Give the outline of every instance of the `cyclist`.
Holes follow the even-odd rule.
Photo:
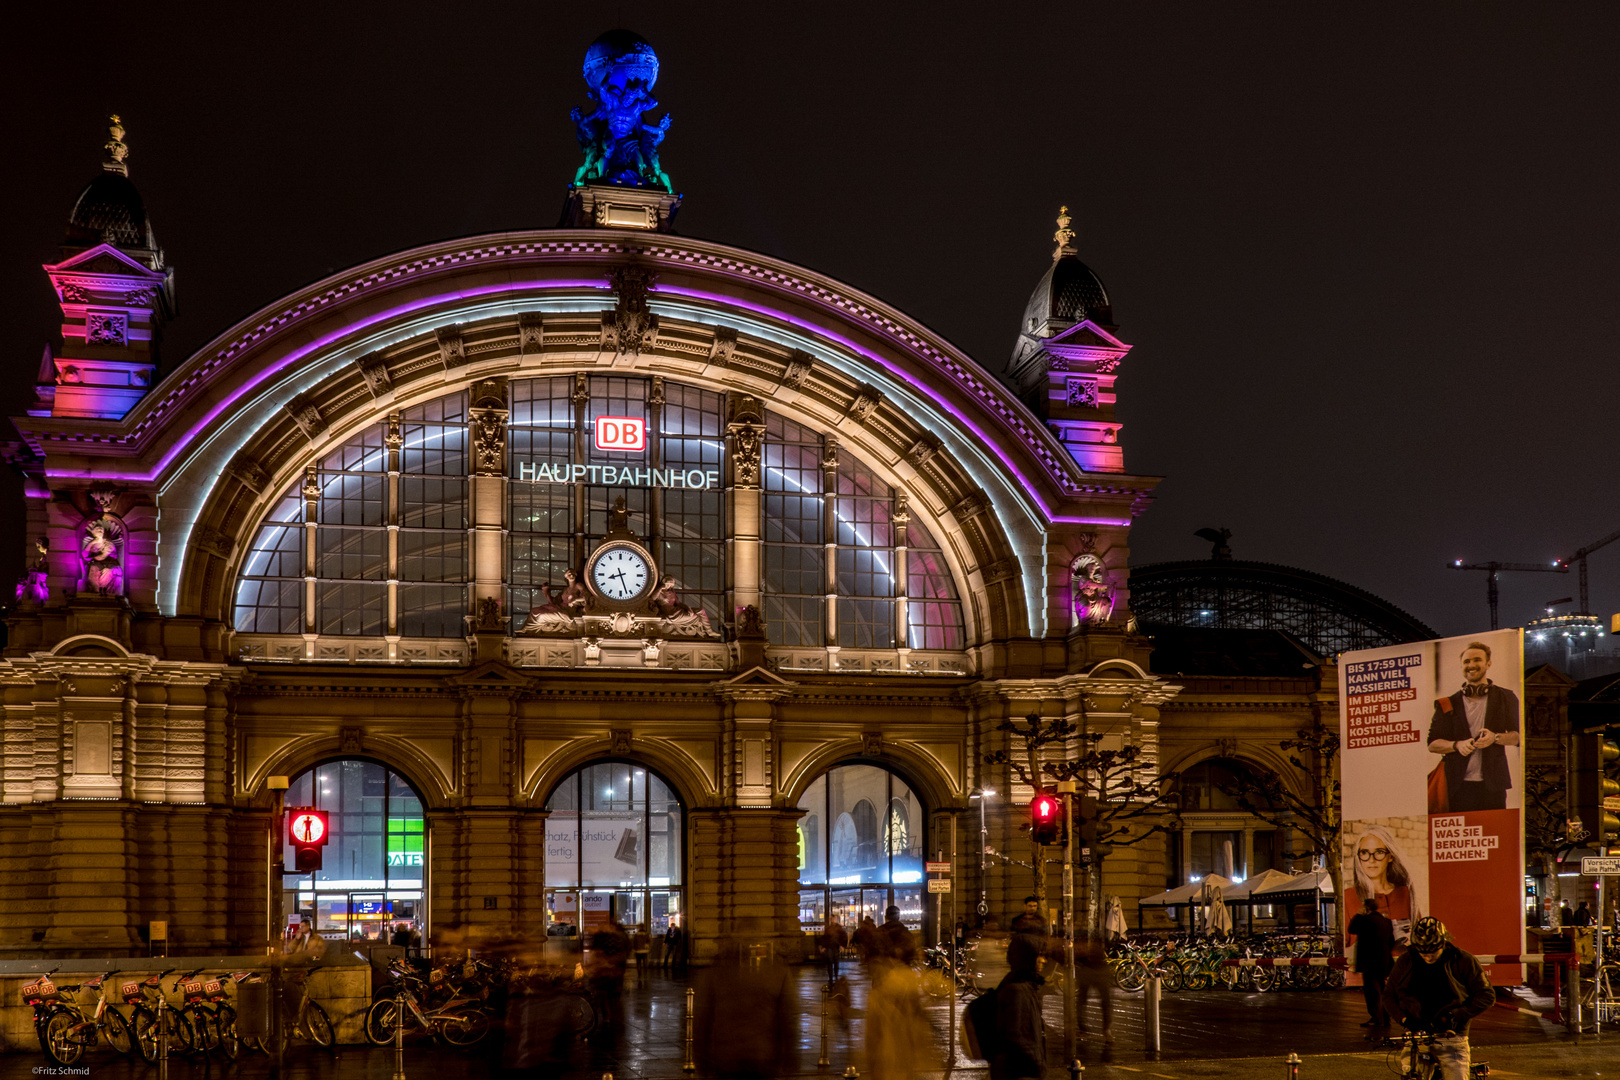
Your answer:
[[[1478,960],[1451,943],[1445,925],[1431,915],[1418,919],[1411,932],[1409,951],[1396,960],[1386,983],[1384,1004],[1391,1015],[1400,1018],[1406,1029],[1437,1035],[1432,1049],[1444,1080],[1470,1080],[1469,1022],[1493,1005],[1496,996]]]

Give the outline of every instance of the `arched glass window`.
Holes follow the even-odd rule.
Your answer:
[[[1181,808],[1183,812],[1241,812],[1236,793],[1239,785],[1252,779],[1255,771],[1237,759],[1211,758],[1190,767],[1180,773],[1177,783],[1181,796]],[[1250,795],[1251,801],[1261,804],[1265,802],[1263,796],[1255,793]]]
[[[653,550],[660,574],[672,576],[684,604],[707,611],[712,625],[720,626],[724,592],[725,514],[720,478],[724,449],[721,393],[641,377],[589,376],[581,389],[572,377],[514,380],[509,385],[509,610],[514,631],[521,628],[530,609],[547,603],[544,590],[549,585],[553,598],[561,593],[567,569],[577,572],[607,530],[609,513],[618,498],[624,498],[631,527]],[[599,450],[595,436],[597,418],[637,419],[648,426],[644,450]]]
[[[656,774],[634,763],[609,762],[587,765],[564,779],[547,800],[545,878],[551,921],[586,930],[612,912],[624,926],[650,922],[650,930],[665,927],[681,910],[685,811],[674,789]]]
[[[940,548],[932,533],[908,510],[907,521],[896,520],[897,498],[892,488],[845,448],[838,449],[836,468],[824,468],[828,453],[822,435],[772,412],[767,412],[762,486],[764,490],[764,571],[762,581],[768,639],[773,645],[816,648],[832,645],[854,649],[888,649],[896,647],[897,611],[904,609],[904,644],[913,649],[961,650],[965,643],[962,608]]]
[[[291,779],[285,805],[328,811],[331,839],[322,851],[322,869],[298,876],[291,849],[286,849],[284,888],[298,893],[299,914],[312,916],[318,929],[331,935],[346,931],[349,936],[387,938],[394,923],[411,921],[426,938],[424,899],[425,823],[421,800],[412,786],[399,774],[378,763],[354,758],[324,763]]]
[[[851,930],[864,914],[882,922],[884,909],[891,903],[901,907],[903,920],[916,928],[922,919],[923,839],[920,824],[926,819],[920,800],[902,778],[884,768],[859,763],[835,767],[811,784],[798,806],[806,815],[799,821],[801,865],[799,869],[801,922],[806,930],[819,927],[830,914]]]
[[[400,438],[397,450],[388,445],[389,423],[371,424],[319,462],[313,476],[317,496],[312,506],[304,491],[307,477],[296,480],[268,517],[248,551],[237,588],[234,622],[238,632],[299,633],[309,624],[322,635],[433,637],[461,636],[468,602],[466,417],[464,395],[454,394],[396,414]],[[315,577],[314,610],[306,610],[305,573]],[[391,527],[398,533],[397,545],[389,543]]]

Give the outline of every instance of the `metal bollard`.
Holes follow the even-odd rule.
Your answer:
[[[694,1041],[695,1037],[694,1014],[695,990],[689,987],[686,992],[685,1045],[685,1060],[682,1067],[684,1073],[691,1074],[696,1071],[694,1056]]]
[[[1147,981],[1145,996],[1145,1047],[1147,1051],[1158,1052],[1161,1047],[1160,1020],[1160,1006],[1162,987],[1160,976],[1154,975]]]
[[[1083,1080],[1083,1075],[1085,1070],[1082,1062],[1077,1058],[1071,1060],[1068,1069],[1071,1080]]]
[[[1572,957],[1570,962],[1564,965],[1566,980],[1567,1011],[1568,1017],[1567,1028],[1569,1032],[1579,1033],[1585,1027],[1580,992],[1580,962]]]
[[[403,1062],[403,1016],[405,1005],[404,997],[405,989],[402,983],[397,992],[395,1000],[396,1006],[395,1029],[395,1067],[392,1080],[406,1080]]]
[[[168,1080],[168,1063],[169,1035],[168,1012],[166,1000],[162,995],[162,987],[160,981],[158,988],[160,998],[158,1010],[159,1014],[158,1031],[159,1049],[159,1080]]]
[[[1291,1052],[1285,1062],[1287,1069],[1285,1080],[1299,1080],[1299,1067],[1301,1063],[1300,1057],[1295,1053]]]
[[[860,1075],[857,1069],[854,1065],[849,1065],[842,1075],[845,1080],[859,1080]]]
[[[823,1067],[831,1064],[828,1055],[828,1039],[827,1020],[828,1008],[831,986],[824,983],[821,988],[820,1037],[820,1054],[817,1061],[818,1066]]]

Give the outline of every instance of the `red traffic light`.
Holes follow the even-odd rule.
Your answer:
[[[1062,814],[1062,805],[1056,797],[1046,794],[1037,794],[1030,803],[1031,826],[1032,837],[1037,844],[1053,844],[1059,842],[1061,834]]]
[[[328,812],[306,808],[293,808],[288,811],[288,834],[290,842],[297,846],[324,846],[329,838],[329,821]]]

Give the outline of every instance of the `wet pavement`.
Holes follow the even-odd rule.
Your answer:
[[[1292,1051],[1303,1057],[1300,1080],[1371,1080],[1396,1076],[1387,1052],[1368,1044],[1359,1025],[1366,1015],[1359,990],[1257,994],[1219,991],[1165,995],[1161,1008],[1161,1051],[1145,1051],[1144,994],[1115,994],[1113,1043],[1102,1045],[1098,1007],[1094,1000],[1087,1018],[1090,1037],[1080,1041],[1077,1055],[1087,1080],[1224,1080],[1229,1077],[1286,1077],[1285,1057]],[[559,1076],[599,1079],[607,1072],[619,1080],[685,1080],[685,981],[654,974],[647,986],[626,985],[624,1037],[614,1047],[579,1045],[569,1071]],[[1495,1008],[1472,1025],[1476,1059],[1490,1061],[1493,1075],[1558,1080],[1620,1072],[1620,1033],[1572,1038],[1551,1022]],[[864,979],[852,974],[853,1010],[846,1028],[828,1014],[826,1052],[829,1064],[819,1068],[823,974],[814,968],[797,969],[795,985],[800,1007],[796,1076],[839,1077],[851,1064],[862,1074]],[[295,1040],[286,1059],[285,1080],[392,1080],[395,1067],[393,1050],[347,1045],[332,1053]],[[470,1080],[492,1074],[496,1045],[493,1040],[465,1052],[423,1043],[408,1044],[403,1062],[409,1080]],[[266,1080],[271,1064],[264,1055],[245,1053],[237,1064],[184,1059],[170,1064],[171,1080]],[[939,1051],[935,1066],[969,1077],[986,1077],[985,1064],[962,1058],[959,1046],[949,1062],[950,1006],[941,999],[927,1008]],[[128,1062],[102,1049],[79,1062],[81,1074],[104,1080],[157,1080],[157,1067]],[[1064,1077],[1062,1003],[1054,996],[1046,1001],[1051,1078]],[[51,1075],[41,1054],[17,1052],[0,1056],[0,1080]],[[1547,1002],[1528,999],[1523,1003],[1546,1008]]]

